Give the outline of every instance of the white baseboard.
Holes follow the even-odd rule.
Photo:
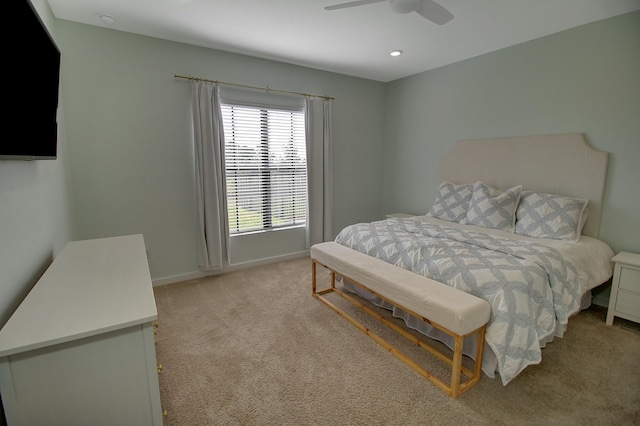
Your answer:
[[[609,298],[601,294],[593,298],[592,302],[593,304],[598,306],[607,308],[609,304]]]
[[[152,284],[154,287],[159,286],[197,279],[202,278],[213,275],[216,273],[205,272],[199,271],[201,272],[194,272],[176,275],[155,279],[152,280]]]
[[[295,253],[263,259],[225,266],[221,272],[211,272],[197,271],[155,279],[152,280],[152,286],[158,286],[198,279],[223,273],[232,272],[238,270],[264,265],[281,261],[290,260],[299,258],[309,256],[309,251],[304,251]]]
[[[592,294],[593,296],[592,303],[598,306],[604,307],[608,307],[610,295],[611,287],[611,282],[606,283],[593,289]]]

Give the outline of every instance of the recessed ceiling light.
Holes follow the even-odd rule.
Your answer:
[[[390,53],[391,56],[398,56],[402,54],[404,52],[401,50],[395,50]]]
[[[115,18],[113,16],[106,14],[100,14],[99,17],[105,24],[111,25],[115,22]]]

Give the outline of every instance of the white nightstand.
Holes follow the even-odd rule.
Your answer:
[[[615,316],[640,323],[640,254],[636,254],[627,252],[621,252],[612,258],[615,265],[611,289],[610,299],[607,313],[606,324],[612,325]]]

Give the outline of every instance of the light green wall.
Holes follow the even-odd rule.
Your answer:
[[[569,30],[389,83],[387,87],[385,155],[383,194],[384,213],[399,211],[424,214],[433,203],[439,182],[439,159],[457,140],[577,132],[584,133],[589,143],[597,149],[609,152],[609,164],[600,235],[613,249],[640,252],[640,58],[640,11]]]
[[[72,221],[70,189],[64,127],[62,123],[64,116],[63,103],[60,101],[58,113],[58,160],[22,161],[0,161],[0,327],[4,324],[57,254],[72,237]],[[55,39],[54,18],[45,0],[33,0],[34,6]],[[5,123],[7,132],[4,137],[29,138],[29,128],[23,132],[9,131],[12,123]],[[21,82],[19,79],[9,84],[34,84],[34,82]]]
[[[242,84],[333,96],[334,186],[334,232],[357,220],[377,220],[382,209],[382,156],[384,132],[384,84],[306,68],[60,20],[57,26],[63,57],[62,76],[67,125],[78,238],[83,239],[142,232],[149,250],[151,275],[155,279],[174,279],[197,273],[196,238],[197,224],[191,127],[191,87],[188,81],[174,78],[175,74],[196,76]],[[272,244],[256,245],[242,252],[256,258],[278,256],[284,240],[280,239]],[[236,255],[236,260],[241,262],[251,260]]]

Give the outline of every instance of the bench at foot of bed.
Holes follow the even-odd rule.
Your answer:
[[[486,326],[490,317],[490,306],[486,301],[467,293],[333,242],[326,242],[313,245],[310,250],[312,262],[312,294],[367,335],[454,399],[479,382],[480,378]],[[413,335],[406,329],[398,326],[343,291],[335,287],[336,274],[453,337],[455,343],[452,357],[438,350]],[[331,292],[335,292],[364,311],[448,364],[451,368],[451,382],[446,383],[410,358],[327,299],[324,295]],[[464,338],[477,334],[477,349],[473,371],[462,365]],[[331,276],[331,287],[321,290],[316,289],[317,264],[329,269]]]

